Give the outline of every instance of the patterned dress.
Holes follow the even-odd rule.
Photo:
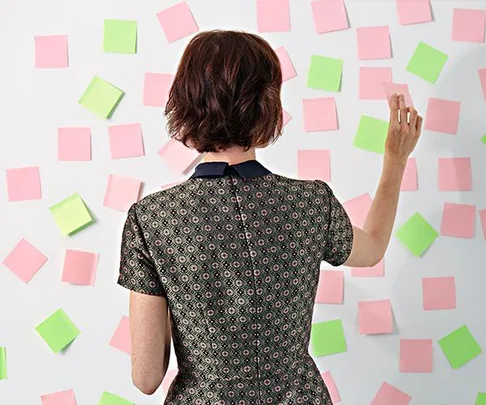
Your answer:
[[[308,352],[313,311],[321,264],[323,260],[334,266],[342,265],[352,251],[353,231],[349,217],[326,183],[320,180],[297,180],[272,173],[255,159],[231,166],[226,162],[201,162],[188,180],[171,188],[151,194],[130,206],[123,232],[118,285],[140,293],[166,297],[170,311],[173,342],[179,370],[170,386],[164,405],[190,404],[213,405],[315,404],[332,405],[330,395],[315,363]]]

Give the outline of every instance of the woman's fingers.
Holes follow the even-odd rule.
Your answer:
[[[407,125],[407,108],[403,94],[400,94],[399,97],[399,103],[400,117],[400,121],[402,125],[402,127],[406,125]]]
[[[413,107],[409,107],[408,110],[410,114],[410,118],[409,122],[410,128],[414,131],[416,131],[416,126],[418,117],[418,113],[416,109]]]
[[[417,134],[419,137],[421,133],[422,124],[423,122],[423,118],[420,116],[418,116],[416,124],[416,128]]]
[[[390,123],[394,123],[394,122],[398,121],[398,96],[395,94],[393,94],[391,98],[390,107]]]

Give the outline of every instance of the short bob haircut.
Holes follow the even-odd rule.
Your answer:
[[[200,153],[223,151],[230,147],[239,146],[248,150],[252,147],[266,146],[274,142],[282,134],[283,116],[280,94],[282,83],[282,74],[279,58],[269,44],[258,35],[238,31],[212,30],[198,33],[189,42],[182,56],[170,91],[165,109],[167,131],[170,137],[180,141],[187,147],[192,147]]]

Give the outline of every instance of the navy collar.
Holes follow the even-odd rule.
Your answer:
[[[230,166],[228,162],[221,161],[211,162],[203,162],[198,164],[195,168],[195,173],[189,178],[208,177],[219,177],[231,174],[236,174],[241,176],[242,178],[247,179],[272,173],[271,171],[264,167],[261,163],[253,159],[236,164]]]

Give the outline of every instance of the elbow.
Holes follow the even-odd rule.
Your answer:
[[[160,385],[162,381],[162,379],[156,379],[158,380],[144,378],[140,378],[133,375],[132,376],[132,380],[135,387],[144,394],[147,395],[152,395],[156,392]]]

